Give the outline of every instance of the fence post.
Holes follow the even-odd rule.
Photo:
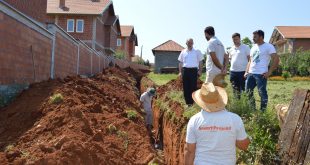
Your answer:
[[[56,39],[56,30],[54,25],[52,24],[48,24],[47,27],[48,30],[53,34],[52,41],[51,59],[51,63],[50,76],[51,79],[54,79],[54,69],[55,59],[55,55]]]
[[[93,73],[93,67],[92,69],[93,63],[93,51],[91,54],[91,76]]]
[[[78,43],[78,50],[77,63],[77,75],[79,75],[79,70],[80,56],[80,43]]]

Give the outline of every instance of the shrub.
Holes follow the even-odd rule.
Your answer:
[[[50,97],[49,102],[52,104],[57,104],[62,102],[64,98],[63,98],[62,94],[58,93],[59,94],[54,94],[54,95]]]
[[[277,157],[277,152],[276,148],[278,137],[280,130],[276,114],[272,110],[268,109],[267,111],[263,113],[259,111],[253,111],[249,103],[247,94],[243,93],[240,100],[238,99],[230,99],[230,100],[227,106],[227,109],[237,114],[242,118],[247,132],[250,137],[252,137],[251,143],[247,151],[239,151],[237,156],[238,158],[237,163],[252,164],[274,164]],[[232,98],[232,96],[229,97]]]
[[[14,149],[14,145],[11,144],[11,145],[6,146],[4,151],[7,152],[12,151]]]
[[[294,53],[290,53],[281,55],[280,58],[281,64],[280,68],[282,68],[282,70],[290,72],[291,75],[294,76],[309,76],[310,74],[310,50],[306,51],[303,51],[301,48]]]
[[[125,52],[121,50],[117,50],[115,53],[115,57],[118,59],[125,59],[126,55],[126,53]]]
[[[286,80],[291,77],[291,74],[289,72],[285,71],[283,72],[282,73],[282,77]]]
[[[127,118],[131,120],[135,120],[137,117],[137,112],[133,110],[128,110],[127,112],[126,110]]]

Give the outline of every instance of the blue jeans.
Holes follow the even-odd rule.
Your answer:
[[[258,74],[248,74],[246,80],[246,91],[248,92],[249,98],[250,103],[254,110],[256,106],[255,104],[255,100],[253,94],[254,89],[257,85],[259,95],[261,98],[261,108],[260,108],[263,112],[266,110],[268,102],[267,86],[267,79],[262,76],[264,75]]]
[[[240,99],[240,95],[244,90],[245,92],[245,79],[244,77],[245,71],[238,72],[232,71],[230,73],[230,81],[232,85],[234,94],[238,99]]]

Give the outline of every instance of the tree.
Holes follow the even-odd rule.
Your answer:
[[[246,37],[242,39],[242,43],[249,46],[251,49],[253,45],[253,44],[249,38],[247,37]]]

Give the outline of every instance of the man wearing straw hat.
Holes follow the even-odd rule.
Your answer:
[[[194,101],[203,109],[191,118],[188,123],[186,137],[185,154],[184,156],[186,165],[212,165],[216,164],[225,165],[236,165],[236,147],[242,150],[246,150],[250,142],[249,138],[248,138],[241,118],[236,114],[229,112],[225,109],[228,99],[225,89],[213,85],[213,83],[204,83],[201,88],[192,94]]]

